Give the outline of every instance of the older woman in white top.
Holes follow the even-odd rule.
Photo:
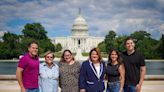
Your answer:
[[[45,56],[45,62],[40,64],[39,75],[40,73],[39,78],[40,76],[39,84],[40,92],[58,92],[58,83],[59,73],[59,69],[58,65],[53,62],[54,58],[54,56],[53,52],[49,51],[47,53],[46,51],[44,58]]]

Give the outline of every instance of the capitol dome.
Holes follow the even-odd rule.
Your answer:
[[[73,24],[72,31],[72,35],[81,35],[79,34],[84,35],[88,35],[87,30],[88,32],[88,28],[86,20],[83,18],[79,10],[79,15],[78,16],[75,20]]]
[[[53,43],[56,44],[60,43],[62,47],[62,51],[66,49],[68,49],[72,51],[74,53],[76,53],[75,59],[77,60],[86,59],[82,57],[81,53],[85,52],[88,53],[92,48],[97,47],[100,42],[104,41],[104,37],[98,37],[90,36],[89,33],[88,26],[86,21],[82,15],[80,11],[80,10],[79,8],[79,12],[73,21],[71,30],[69,31],[71,31],[71,35],[67,37],[55,37],[54,41],[52,38]]]
[[[83,30],[87,31],[88,29],[87,23],[84,18],[80,15],[75,19],[72,30]]]

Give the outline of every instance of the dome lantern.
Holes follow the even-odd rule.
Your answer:
[[[79,13],[77,17],[74,22],[73,26],[72,27],[72,35],[88,35],[88,28],[86,20],[82,17],[81,13],[81,9],[79,9]]]

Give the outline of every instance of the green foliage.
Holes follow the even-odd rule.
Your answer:
[[[105,41],[104,39],[106,46],[106,52],[108,53],[111,49],[115,48],[114,43],[115,41],[116,33],[112,30],[110,31],[109,32],[105,37]]]
[[[125,36],[119,36],[116,38],[115,45],[118,50],[118,51],[122,52],[126,50],[125,45],[124,47],[124,42],[127,37],[128,36],[123,35]]]
[[[0,54],[1,52],[0,58],[6,59],[10,58],[14,58],[15,56],[17,59],[22,52],[22,49],[20,47],[20,37],[15,34],[11,33],[7,32],[9,33],[5,33],[3,37],[2,36],[3,42],[0,43]]]
[[[162,36],[159,42],[157,49],[157,51],[162,59],[164,59],[164,34],[162,34]]]
[[[2,36],[3,42],[0,42],[0,59],[6,59],[19,58],[19,56],[23,54],[27,51],[27,47],[28,43],[34,40],[38,42],[39,46],[39,54],[46,52],[48,50],[55,51],[55,46],[51,43],[50,38],[49,40],[46,34],[47,34],[47,33],[40,23],[34,23],[30,24],[26,24],[23,30],[22,31],[23,34],[21,35],[17,35],[12,33],[8,33],[4,34],[3,38]]]
[[[89,53],[82,53],[82,56],[89,56]]]
[[[135,46],[137,51],[141,52],[145,57],[145,58],[150,59],[155,59],[164,58],[164,35],[162,35],[162,39],[161,37],[160,41],[156,40],[152,38],[151,39],[151,34],[150,34],[145,31],[141,30],[142,31],[136,31],[133,33],[129,35],[134,38],[136,41],[136,46]],[[116,49],[121,52],[125,51],[126,50],[124,44],[124,42],[127,37],[126,35],[121,36],[117,36],[116,38],[116,33],[113,31],[109,31],[109,32],[105,37],[105,38],[104,42],[101,42],[98,46],[102,52],[104,52],[106,51],[107,54],[111,49]],[[105,47],[105,51],[104,49]]]
[[[145,31],[137,31],[131,34],[131,35],[136,41],[136,46],[135,46],[137,50],[144,54],[145,58],[149,59],[154,58],[160,57],[159,56],[157,52],[156,50],[155,52],[156,48],[156,44],[158,44],[158,41],[154,39],[153,39],[150,37],[151,35]]]
[[[136,31],[130,35],[132,36],[132,37],[138,40],[142,40],[146,38],[152,38],[150,36],[152,35],[150,34],[145,31],[141,30],[142,31]]]
[[[40,46],[39,51],[39,53],[43,53],[49,50],[53,51],[54,53],[55,51],[55,46],[51,43],[50,39],[45,39],[37,41],[39,42],[39,48]]]
[[[98,44],[98,48],[100,48],[101,52],[108,53],[110,53],[108,52],[112,49],[116,49],[120,51],[121,52],[126,50],[124,44],[124,40],[125,40],[127,36],[126,35],[122,36],[120,36],[116,37],[116,33],[113,31],[109,31],[109,33],[105,36],[105,40],[102,42]]]
[[[47,34],[47,30],[46,32],[43,26],[42,28],[42,25],[39,23],[34,23],[30,24],[26,24],[23,30],[22,31],[23,35],[22,36],[22,44],[23,42],[22,47],[23,51],[26,47],[27,49],[27,45],[30,41],[34,40],[38,42],[39,44],[39,52],[40,54],[45,52],[49,50],[53,51],[54,53],[55,49],[55,46],[52,44],[50,38],[49,40],[46,34]]]
[[[104,58],[108,58],[108,54],[105,52],[101,52],[101,56]]]
[[[60,43],[59,43],[55,45],[55,52],[61,51],[62,49],[62,47]]]
[[[44,27],[41,27],[43,26],[39,23],[33,23],[31,24],[26,24],[23,30],[22,31],[22,32],[25,38],[26,37],[27,37],[40,40],[43,39],[48,39],[47,35],[46,37],[47,32],[45,31]]]
[[[106,45],[104,41],[98,44],[98,48],[99,48],[101,52],[106,52]]]
[[[34,40],[35,40],[35,39],[28,37],[21,36],[20,40],[21,38],[20,45],[20,46],[23,52],[21,53],[25,53],[27,51],[27,47],[28,43]]]
[[[60,58],[61,58],[62,54],[62,52],[55,52],[55,57]]]
[[[62,53],[60,52],[62,48],[61,44],[55,44],[57,45],[52,44],[50,39],[48,39],[47,34],[47,30],[46,32],[43,26],[39,23],[33,23],[31,24],[26,24],[23,30],[22,31],[22,35],[18,35],[11,33],[5,33],[3,37],[2,36],[3,42],[0,41],[0,59],[8,59],[17,58],[21,55],[25,53],[27,50],[27,44],[32,41],[34,40],[38,42],[39,44],[39,54],[42,54],[49,50],[53,51],[54,52],[59,52],[55,55],[60,58]],[[160,40],[156,40],[150,37],[152,35],[143,30],[140,31],[136,31],[129,36],[131,36],[136,39],[136,49],[142,53],[144,54],[145,58],[150,59],[164,59],[164,34],[162,34],[162,36]],[[127,36],[126,35],[122,36],[116,36],[116,33],[112,30],[105,36],[105,40],[102,42],[98,44],[98,48],[103,52],[101,53],[103,57],[107,57],[109,51],[114,48],[115,49],[119,50],[120,52],[125,51],[125,49],[124,42]],[[82,53],[83,56],[88,56],[88,53]]]

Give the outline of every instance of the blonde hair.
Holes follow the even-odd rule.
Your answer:
[[[44,55],[45,58],[48,54],[52,54],[54,59],[55,56],[54,53],[51,51],[47,51]]]

